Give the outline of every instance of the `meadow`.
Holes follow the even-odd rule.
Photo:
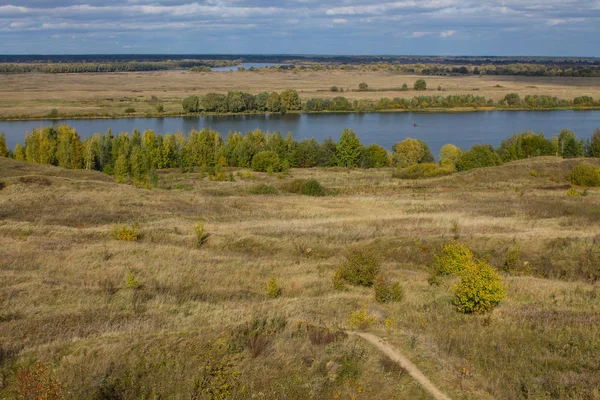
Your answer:
[[[293,168],[283,175],[226,167],[234,180],[214,182],[200,170],[160,169],[156,188],[150,190],[114,182],[113,178],[96,171],[67,169],[0,158],[0,398],[18,397],[17,391],[38,383],[57,398],[128,399],[153,398],[287,398],[400,399],[431,398],[407,373],[370,344],[346,331],[356,330],[373,333],[403,352],[439,389],[453,399],[600,399],[600,284],[600,188],[587,188],[584,196],[567,196],[569,172],[579,163],[600,165],[600,159],[532,158],[431,179],[405,180],[393,178],[395,169]],[[507,287],[506,299],[488,315],[464,315],[452,305],[454,277],[443,277],[436,284],[431,278],[434,255],[451,239],[463,244],[502,273]],[[33,77],[46,80],[44,94],[37,89],[20,93],[37,107],[36,93],[54,102],[53,85],[68,79],[61,101],[70,97],[120,96],[137,87],[144,97],[157,93],[155,84],[165,85],[175,98],[193,89],[210,91],[209,79],[219,86],[243,76],[250,92],[256,76],[249,73],[211,74],[201,86],[202,75],[166,73],[165,80],[146,79],[155,73]],[[352,287],[336,291],[331,280],[348,253],[356,249],[377,254],[384,274],[402,285],[401,302],[376,303],[372,288]],[[299,179],[316,179],[327,189],[327,196],[314,197],[291,193],[286,189]],[[106,94],[86,93],[86,86],[109,82]],[[376,77],[358,73],[354,78],[377,86]],[[329,75],[324,88],[352,74]],[[486,78],[454,78],[462,83],[488,82]],[[533,82],[509,77],[506,86]],[[304,77],[282,74],[282,87],[291,85],[285,80]],[[347,95],[368,96],[371,92],[352,92]],[[267,286],[273,279],[280,293]],[[586,94],[598,89],[579,88]]]
[[[157,105],[162,105],[164,115],[183,114],[182,100],[191,95],[204,95],[210,92],[225,93],[233,89],[257,94],[262,91],[279,92],[289,88],[296,89],[303,100],[311,98],[331,98],[342,95],[351,100],[377,100],[383,97],[412,99],[416,95],[476,95],[499,101],[511,92],[522,95],[546,95],[569,100],[579,96],[590,96],[596,99],[600,98],[600,78],[496,76],[427,76],[378,71],[337,71],[281,72],[277,71],[213,73],[197,73],[173,71],[112,73],[38,74],[0,75],[0,117],[39,118],[51,115],[52,110],[57,110],[59,116],[67,117],[101,116],[112,117],[157,115]],[[416,91],[411,88],[418,79],[426,79],[428,91]],[[370,91],[358,91],[359,83],[368,83]],[[404,91],[396,90],[406,83],[411,90]],[[337,86],[343,93],[330,91],[331,86]]]

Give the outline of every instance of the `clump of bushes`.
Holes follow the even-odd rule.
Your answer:
[[[473,260],[464,265],[460,273],[460,279],[459,283],[455,285],[454,290],[455,297],[453,303],[459,312],[466,313],[483,314],[490,311],[500,303],[505,298],[505,288],[502,282],[502,277],[497,271],[482,260]]]
[[[313,179],[308,180],[302,179],[295,179],[283,185],[282,188],[285,191],[290,193],[299,194],[310,196],[314,196],[318,197],[325,196],[327,193],[324,187],[317,180]]]
[[[383,274],[377,274],[374,284],[375,296],[375,300],[380,303],[385,303],[391,301],[401,301],[403,297],[403,291],[401,286],[399,282],[392,283],[388,281]]]
[[[496,153],[491,145],[474,145],[471,149],[461,154],[460,158],[456,162],[456,169],[459,171],[466,171],[471,169],[502,165],[502,158]]]
[[[594,166],[589,164],[582,164],[575,167],[572,171],[569,176],[569,181],[576,185],[587,187],[600,187],[600,168]]]
[[[273,151],[261,151],[256,154],[252,159],[252,168],[254,171],[267,172],[276,172],[281,171],[281,162],[279,156]]]
[[[124,241],[137,241],[141,236],[137,224],[131,226],[123,225],[118,225],[113,228],[112,235],[114,239]]]
[[[374,315],[369,314],[366,305],[362,309],[351,312],[349,316],[347,321],[350,326],[361,329],[365,329],[377,322],[378,318]]]
[[[436,275],[442,275],[459,274],[462,270],[464,266],[471,262],[474,258],[473,253],[465,246],[455,241],[452,241],[443,245],[441,250],[438,254],[434,255],[434,271]]]
[[[418,179],[429,178],[448,175],[452,174],[454,172],[454,168],[449,167],[441,166],[435,163],[425,163],[423,164],[417,164],[409,166],[405,168],[399,169],[392,174],[393,178],[406,179]]]
[[[280,192],[277,189],[272,186],[264,184],[260,184],[248,190],[249,193],[255,195],[276,195]]]
[[[278,284],[275,277],[272,277],[267,283],[266,287],[266,291],[267,297],[271,298],[275,298],[279,297],[282,293],[282,290]]]
[[[356,249],[348,252],[346,259],[339,267],[333,279],[335,289],[344,289],[344,283],[348,283],[355,286],[363,286],[370,287],[374,284],[376,277],[380,270],[380,265],[379,260],[370,252]]]

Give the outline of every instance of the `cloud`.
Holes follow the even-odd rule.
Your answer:
[[[61,52],[65,45],[64,40],[74,33],[79,33],[69,44],[69,50],[85,52],[95,51],[110,52],[115,41],[139,46],[146,51],[163,52],[205,52],[310,53],[409,53],[413,52],[434,53],[440,51],[433,43],[432,37],[449,38],[460,32],[460,41],[446,41],[442,50],[446,53],[478,52],[488,54],[513,47],[511,54],[534,54],[546,48],[561,55],[582,51],[587,55],[600,56],[600,46],[588,38],[597,33],[600,16],[600,0],[489,0],[485,2],[470,0],[332,0],[325,2],[312,0],[0,0],[0,53],[12,51],[23,43],[22,51],[41,52]],[[411,40],[425,37],[429,40]]]

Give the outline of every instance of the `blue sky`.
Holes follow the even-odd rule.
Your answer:
[[[497,55],[600,56],[600,0],[406,0],[382,2],[363,0],[331,0],[326,2],[315,0],[215,0],[202,1],[182,0],[0,0],[0,54],[183,53],[264,53],[327,54]]]

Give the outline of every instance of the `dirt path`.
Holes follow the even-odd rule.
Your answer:
[[[354,332],[347,332],[350,334],[359,336],[366,340],[377,348],[391,359],[396,362],[410,374],[413,379],[414,379],[437,400],[451,400],[448,396],[443,393],[436,387],[432,383],[419,369],[398,350],[385,342],[380,338],[370,333]]]

